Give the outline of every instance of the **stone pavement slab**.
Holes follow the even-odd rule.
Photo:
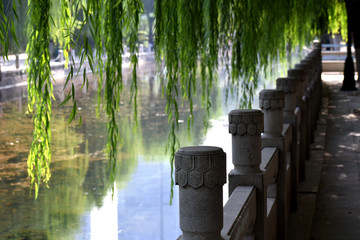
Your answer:
[[[292,240],[299,240],[310,239],[312,224],[316,203],[317,195],[319,188],[325,142],[327,118],[328,114],[328,106],[327,89],[325,85],[323,92],[321,109],[314,136],[314,143],[310,147],[310,159],[305,162],[305,181],[299,182],[298,207],[297,211],[291,212],[288,219],[288,232],[287,239]]]
[[[315,240],[330,239],[360,239],[360,186],[359,155],[360,123],[359,116],[356,109],[360,109],[360,94],[357,92],[340,92],[342,81],[342,75],[332,79],[326,78],[322,79],[328,88],[328,97],[329,97],[325,144],[319,189],[317,196],[317,200],[313,218],[310,239]]]

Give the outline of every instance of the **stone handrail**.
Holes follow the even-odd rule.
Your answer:
[[[222,201],[222,188],[226,180],[226,156],[221,148],[202,146],[181,148],[175,155],[175,162],[176,170],[175,175],[176,183],[180,189],[179,195],[180,201],[180,227],[183,234],[178,238],[183,240],[198,239],[198,240],[239,239],[287,239],[287,219],[290,211],[297,211],[298,184],[305,179],[305,160],[309,158],[310,144],[314,139],[314,133],[320,106],[322,88],[321,83],[321,45],[315,45],[313,51],[293,69],[289,69],[287,77],[277,79],[277,89],[269,89],[261,91],[259,105],[262,110],[234,110],[229,113],[229,132],[232,137],[232,160],[234,167],[228,175],[229,185],[229,199],[223,208]]]

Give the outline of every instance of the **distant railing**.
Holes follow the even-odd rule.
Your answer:
[[[195,239],[199,240],[236,239],[286,239],[287,233],[287,221],[290,211],[297,211],[298,187],[299,180],[305,180],[305,161],[310,155],[310,144],[314,139],[315,126],[320,108],[322,86],[321,81],[321,46],[317,44],[309,55],[292,69],[288,70],[288,77],[277,79],[277,89],[261,90],[260,95],[260,110],[234,110],[229,113],[229,132],[232,136],[232,161],[234,165],[228,176],[230,197],[224,207],[222,200],[222,188],[226,180],[226,156],[222,149],[217,147],[198,146],[181,148],[175,155],[176,183],[179,187],[180,209],[180,227],[183,234],[178,238],[184,240]]]
[[[343,44],[322,44],[322,66],[323,72],[343,72],[344,70],[345,60],[347,56],[347,45]],[[351,51],[354,63],[356,63],[354,46],[352,46]]]

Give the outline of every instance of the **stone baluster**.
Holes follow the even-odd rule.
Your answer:
[[[284,119],[284,123],[291,124],[292,128],[292,134],[291,157],[291,203],[291,210],[297,210],[298,183],[299,169],[299,165],[300,143],[300,133],[301,118],[297,118],[295,114],[296,102],[296,98],[297,82],[295,78],[287,77],[289,78],[278,78],[276,84],[278,90],[282,90],[284,93],[285,103],[285,107],[283,113]]]
[[[271,89],[265,89],[260,92],[259,99],[259,106],[262,110],[264,114],[264,130],[263,137],[270,138],[282,137],[283,121],[284,96],[283,91],[279,90]]]
[[[223,227],[223,192],[222,188],[226,181],[226,155],[221,148],[204,146],[182,147],[175,155],[175,169],[176,167],[175,178],[176,184],[179,185],[180,215],[180,227],[182,231],[182,236],[178,239],[185,240],[207,240],[209,239],[218,240],[222,239],[220,234]]]
[[[311,90],[308,86],[309,86],[309,76],[310,70],[308,69],[308,65],[304,62],[299,63],[301,64],[295,64],[295,69],[302,69],[304,72],[304,91],[302,99],[303,99],[304,105],[304,112],[305,120],[304,124],[306,128],[307,129],[302,129],[301,135],[302,137],[302,141],[304,138],[305,150],[304,148],[305,155],[305,159],[309,159],[310,157],[310,153],[311,131],[311,120],[310,115],[312,114],[308,114],[309,109],[311,104],[310,99],[310,94]]]
[[[297,68],[299,69],[289,69],[288,71],[288,75],[289,77],[293,77],[297,81],[296,98],[296,106],[300,108],[301,118],[300,123],[301,121],[301,124],[297,123],[299,124],[301,134],[298,137],[300,141],[300,149],[301,149],[299,153],[299,180],[304,182],[305,178],[305,161],[306,155],[304,150],[306,149],[306,145],[308,144],[307,139],[308,141],[307,134],[307,120],[308,114],[311,114],[307,110],[307,106],[308,101],[304,101],[303,97],[304,93],[304,87],[305,71],[301,68]],[[304,99],[307,100],[307,98]]]
[[[284,93],[285,102],[285,106],[283,110],[284,120],[286,123],[287,116],[294,116],[296,105],[296,87],[297,85],[294,78],[287,77],[289,78],[278,78],[276,82],[277,88],[278,90],[282,90]]]
[[[318,96],[318,64],[317,60],[316,51],[314,50],[306,56],[305,61],[306,61],[310,64],[307,65],[311,66],[312,70],[312,76],[311,85],[313,93],[313,100],[312,98],[313,104],[312,102],[313,108],[313,113],[314,113],[313,117],[315,120],[317,116],[316,112],[317,106],[318,100],[317,102]]]
[[[276,187],[277,211],[277,239],[286,239],[287,227],[287,209],[289,209],[290,203],[287,203],[286,180],[286,167],[287,163],[286,158],[286,149],[284,137],[282,133],[283,129],[283,109],[285,105],[284,98],[284,94],[283,90],[267,89],[261,91],[259,95],[259,106],[264,114],[264,132],[262,135],[262,148],[269,147],[276,147],[279,151],[279,162]],[[268,191],[267,196],[272,194]]]
[[[16,69],[19,69],[20,64],[19,61],[19,56],[17,53],[15,56],[15,65]]]
[[[231,194],[237,186],[255,186],[257,199],[257,215],[254,227],[255,237],[257,239],[265,239],[266,228],[267,208],[266,201],[267,197],[264,175],[260,169],[261,157],[261,134],[264,128],[263,113],[259,110],[234,110],[229,113],[229,131],[232,135],[232,160],[234,167],[229,174],[229,194]]]
[[[321,53],[322,52],[317,49],[315,49],[308,55],[307,59],[312,59],[312,64],[314,67],[313,83],[314,93],[314,105],[315,121],[316,121],[319,115],[317,114],[320,110],[321,98],[322,85],[321,78]],[[316,128],[316,123],[315,126]]]
[[[311,95],[311,101],[310,110],[312,115],[311,116],[311,127],[312,135],[311,142],[313,142],[314,136],[314,132],[316,128],[316,122],[320,105],[319,92],[319,81],[318,74],[319,70],[318,63],[316,59],[316,53],[314,50],[311,55],[310,53],[305,60],[309,61],[311,63],[313,72],[312,77],[312,79],[310,83]]]
[[[308,117],[308,123],[310,124],[309,127],[308,132],[310,135],[308,136],[309,140],[309,145],[312,141],[313,143],[315,126],[314,122],[315,120],[311,117],[316,114],[315,113],[314,111],[316,102],[315,97],[315,83],[317,78],[316,77],[314,70],[315,70],[314,66],[315,66],[313,59],[310,57],[308,57],[303,60],[301,60],[301,64],[302,62],[304,68],[304,66],[309,69],[308,74],[308,84],[309,85],[305,86],[307,92],[306,94],[306,91],[304,95],[308,94],[309,98],[307,105],[307,107],[309,108],[305,109],[311,113]]]
[[[322,46],[321,48],[321,43],[316,43],[315,46],[316,51],[317,55],[318,75],[318,80],[320,84],[320,87],[322,83],[321,82],[322,66],[322,57],[321,50]]]

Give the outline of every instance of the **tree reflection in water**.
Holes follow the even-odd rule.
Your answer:
[[[106,142],[106,120],[103,113],[99,118],[95,118],[96,96],[96,84],[90,85],[88,93],[77,92],[78,110],[83,118],[81,127],[74,124],[68,125],[67,120],[71,110],[71,106],[54,107],[52,122],[52,160],[51,167],[52,177],[49,183],[49,189],[42,186],[36,201],[29,194],[29,181],[26,170],[26,162],[32,135],[32,121],[24,115],[26,103],[26,88],[19,88],[0,90],[1,111],[0,118],[0,206],[0,239],[77,239],[81,234],[86,240],[91,232],[91,224],[86,219],[91,211],[103,207],[104,201],[108,204],[109,200],[108,171],[104,150]],[[132,109],[127,101],[130,97],[129,92],[124,89],[121,102],[121,116],[117,117],[122,138],[117,165],[116,186],[119,198],[118,208],[119,224],[117,231],[120,236],[137,236],[139,230],[131,232],[132,227],[121,225],[127,221],[131,224],[144,225],[159,224],[155,222],[151,223],[145,219],[141,221],[132,221],[126,212],[133,214],[135,210],[144,212],[143,218],[149,217],[169,208],[170,183],[169,179],[160,180],[166,176],[170,177],[170,168],[168,164],[168,156],[164,153],[167,137],[170,131],[164,111],[166,103],[161,97],[161,85],[154,77],[153,72],[145,72],[155,68],[154,66],[148,66],[139,76],[139,125],[135,133]],[[204,136],[204,128],[202,122],[204,111],[201,107],[200,93],[199,97],[194,103],[194,125],[189,136],[187,130],[186,121],[189,112],[185,105],[180,108],[180,119],[184,119],[184,124],[180,124],[179,140],[187,145],[202,143]],[[216,88],[212,94],[213,99],[212,116],[221,116],[221,92]],[[130,196],[135,196],[134,210],[128,209],[129,205],[123,206],[119,203]],[[128,194],[136,181],[143,185],[143,189]],[[157,193],[160,203],[154,203],[148,192],[161,191]],[[58,85],[55,95],[59,103],[64,95]],[[158,235],[166,235],[169,229],[163,229]],[[134,175],[139,176],[144,175],[143,179],[133,179]],[[142,204],[148,208],[144,211],[140,210]],[[121,219],[121,215],[125,216],[129,219]],[[166,205],[162,210],[158,207]],[[148,212],[150,208],[154,213]],[[178,216],[172,216],[174,220]]]

